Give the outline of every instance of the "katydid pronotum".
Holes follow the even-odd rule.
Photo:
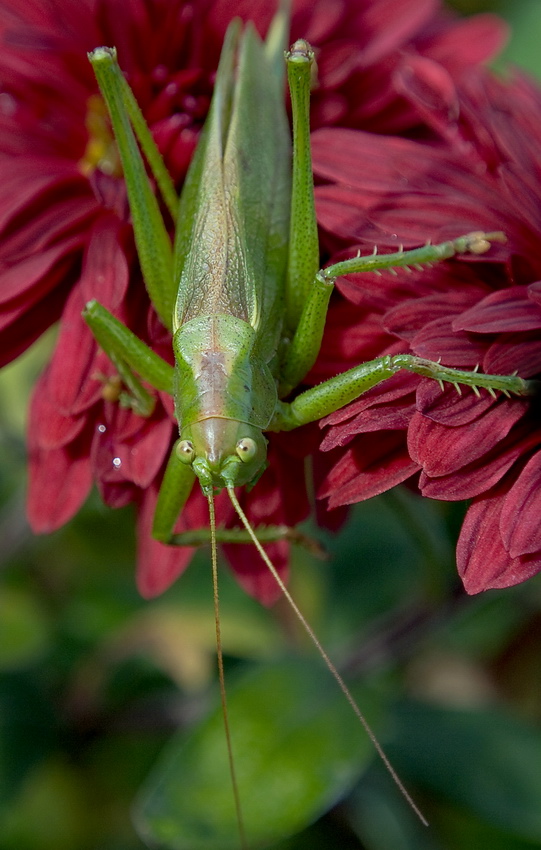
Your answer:
[[[290,430],[324,417],[402,369],[435,379],[510,394],[527,394],[529,384],[516,376],[496,376],[458,370],[408,354],[379,357],[288,399],[316,360],[324,329],[327,309],[335,278],[349,273],[428,264],[462,253],[482,254],[504,236],[499,233],[472,233],[449,242],[386,255],[358,256],[320,270],[309,140],[309,93],[313,54],[307,42],[297,41],[286,55],[293,118],[293,158],[290,166],[290,137],[283,95],[283,50],[288,28],[288,14],[283,8],[276,16],[264,43],[252,27],[233,22],[227,32],[219,65],[212,105],[179,200],[132,94],[117,65],[115,49],[97,48],[90,57],[110,115],[123,167],[141,267],[150,298],[161,321],[172,333],[176,366],[168,365],[97,302],[88,302],[84,316],[97,341],[112,360],[126,388],[122,401],[143,417],[152,413],[153,399],[140,381],[174,396],[180,436],[171,453],[158,500],[153,529],[155,538],[172,546],[194,542],[185,535],[172,534],[175,523],[197,478],[209,505],[220,678],[233,784],[242,845],[246,847],[229,735],[219,634],[216,541],[252,541],[326,662],[406,798],[417,811],[338,674],[262,548],[258,529],[252,529],[238,502],[234,488],[255,483],[266,467],[266,431]],[[216,529],[213,495],[225,488],[240,519],[241,529]],[[139,149],[143,151],[162,198],[177,226],[173,249]],[[265,541],[289,534],[288,529],[265,526]]]

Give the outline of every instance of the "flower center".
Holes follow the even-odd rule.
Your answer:
[[[79,163],[79,167],[84,176],[88,176],[97,170],[108,176],[119,177],[123,175],[117,147],[112,131],[105,104],[100,95],[94,94],[88,99],[85,123],[88,133],[88,140],[84,154]]]

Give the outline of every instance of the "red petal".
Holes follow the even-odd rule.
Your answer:
[[[81,416],[67,416],[59,410],[56,402],[51,397],[49,391],[49,368],[47,367],[35,387],[32,397],[29,415],[29,437],[31,442],[43,450],[56,449],[71,443],[82,431],[86,425],[86,419]]]
[[[90,464],[85,451],[77,450],[77,445],[73,443],[70,447],[43,451],[34,447],[30,449],[28,494],[27,499],[27,511],[30,524],[35,533],[49,533],[65,524],[80,508],[84,502],[91,487],[92,479]]]
[[[488,373],[505,374],[512,374],[516,372],[523,378],[533,377],[541,373],[541,341],[537,332],[530,335],[522,333],[514,335],[510,334],[502,335],[487,351],[483,359],[483,370]]]
[[[85,238],[82,234],[62,241],[61,243],[39,253],[31,256],[0,274],[0,303],[3,305],[1,327],[5,327],[10,322],[15,319],[22,309],[27,309],[54,288],[65,273],[65,264],[72,261],[71,255],[83,246]]]
[[[479,398],[471,388],[461,387],[461,395],[453,386],[445,385],[443,391],[435,380],[425,379],[420,382],[417,391],[417,402],[416,406],[419,413],[431,420],[447,426],[458,427],[472,423],[481,416],[486,414],[489,409],[497,403],[488,392],[483,391]]]
[[[418,30],[428,25],[431,17],[435,14],[437,6],[434,0],[404,0],[398,5],[392,0],[380,0],[365,6],[363,17],[363,28],[368,36],[366,45],[362,52],[362,60],[365,65],[374,64],[381,61],[385,56],[392,54],[407,42],[418,34]]]
[[[224,545],[224,550],[239,583],[245,591],[265,605],[272,605],[281,595],[281,591],[274,578],[253,545],[248,544]],[[287,582],[288,573],[289,545],[284,540],[275,543],[266,545],[264,548],[283,581]]]
[[[24,301],[19,305],[19,309],[8,318],[8,326],[1,330],[2,347],[0,353],[0,366],[8,363],[22,353],[53,323],[60,317],[67,296],[70,290],[71,282],[69,276],[62,284],[55,288],[43,299],[28,309],[25,308]],[[59,280],[62,273],[60,269]],[[2,321],[0,313],[0,326]]]
[[[512,558],[505,549],[500,534],[500,521],[503,502],[501,487],[497,493],[488,498],[476,500],[466,514],[457,547],[457,566],[466,590],[470,595],[492,588],[500,588],[512,586],[531,577],[541,569],[541,556],[526,556],[522,558]]]
[[[504,399],[484,416],[480,418],[472,425],[455,428],[438,424],[417,413],[412,417],[408,431],[408,447],[411,458],[421,466],[429,477],[438,477],[454,473],[483,456],[493,448],[508,434],[512,427],[524,414],[524,405],[518,401]]]
[[[462,19],[452,23],[432,38],[427,50],[430,56],[450,68],[453,74],[493,58],[505,45],[508,35],[508,26],[503,20],[495,15],[489,13],[475,15],[466,19]]]
[[[110,404],[109,409],[114,417],[110,425],[102,425],[95,430],[91,450],[92,463],[95,477],[102,483],[119,484],[127,481],[145,489],[156,477],[169,450],[173,425],[168,418],[155,418],[145,420],[129,411],[116,409]],[[116,423],[125,418],[129,424],[129,439],[123,439],[122,431]]]
[[[110,310],[114,310],[122,301],[126,293],[129,281],[129,271],[126,256],[123,249],[125,226],[115,214],[100,216],[92,229],[85,254],[80,282],[81,298],[84,304],[93,297]]]
[[[452,321],[449,315],[427,323],[411,340],[411,347],[416,354],[427,359],[436,360],[442,359],[444,363],[459,369],[472,370],[481,360],[484,354],[486,345],[482,340],[473,339],[465,333],[453,332],[451,328]]]
[[[48,380],[48,389],[51,399],[57,404],[59,411],[68,416],[80,413],[100,396],[100,383],[94,380],[89,387],[89,380],[95,371],[97,347],[92,335],[81,314],[84,304],[79,287],[72,290],[63,313],[59,335],[50,366]],[[84,393],[84,404],[82,404],[84,387],[91,392]]]
[[[531,449],[532,441],[532,436],[528,434],[522,438],[520,427],[517,431],[512,431],[507,439],[498,444],[479,460],[464,466],[455,474],[445,475],[438,478],[431,478],[423,472],[420,477],[419,486],[424,496],[452,501],[469,499],[487,492],[497,484],[519,459]]]
[[[169,450],[174,425],[167,419],[162,419],[158,421],[147,421],[131,445],[126,460],[126,467],[123,474],[140,487],[144,488],[150,485],[157,475]]]
[[[480,333],[492,333],[536,330],[541,328],[541,307],[534,303],[528,296],[528,289],[525,285],[495,292],[487,296],[474,307],[466,311],[454,320],[452,329],[472,331]]]
[[[139,591],[144,598],[151,598],[164,592],[188,566],[195,550],[193,547],[175,547],[162,544],[152,538],[151,533],[157,495],[156,488],[150,488],[145,491],[138,516],[137,535],[138,546],[136,583]]]
[[[324,451],[343,446],[353,437],[366,431],[381,430],[406,430],[409,420],[414,410],[413,393],[419,381],[418,377],[406,372],[396,374],[382,384],[367,391],[357,400],[322,419],[319,424],[322,429],[330,426],[320,447]],[[384,421],[391,423],[386,427],[377,425]]]
[[[416,110],[426,123],[438,133],[445,135],[449,125],[455,123],[460,113],[459,100],[455,84],[449,71],[433,60],[420,56],[408,56],[396,77],[397,87],[401,94],[414,105]]]
[[[500,525],[503,541],[512,557],[539,552],[541,548],[541,452],[537,452],[527,463],[518,478],[505,497],[501,514]]]
[[[10,157],[8,167],[4,159],[0,198],[0,229],[5,228],[7,224],[26,208],[34,207],[45,204],[48,192],[56,197],[88,195],[88,185],[74,163],[66,163],[59,160],[46,157],[25,157],[21,159]]]
[[[31,254],[36,254],[68,238],[74,231],[86,232],[91,225],[91,220],[96,217],[97,207],[96,199],[91,196],[87,197],[80,195],[57,200],[53,203],[26,215],[24,222],[19,228],[2,239],[1,254],[7,265],[12,266]]]
[[[410,459],[405,450],[403,432],[381,432],[358,440],[356,444],[345,453],[329,473],[318,493],[318,498],[328,498],[329,509],[365,500],[379,494],[404,481],[418,471],[419,467]]]
[[[452,289],[444,294],[431,295],[420,298],[411,298],[391,309],[385,315],[383,324],[387,331],[405,340],[409,340],[422,329],[425,324],[441,318],[447,318],[456,311],[468,307],[478,299],[479,291],[469,287],[465,289]]]
[[[537,281],[528,287],[528,295],[534,303],[541,307],[541,282]]]

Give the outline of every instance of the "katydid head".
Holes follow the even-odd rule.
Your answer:
[[[225,487],[242,486],[256,480],[265,468],[267,443],[260,429],[249,424],[226,418],[212,417],[194,423],[184,428],[177,449],[178,456],[185,463],[191,465],[201,484],[204,493],[208,495]]]

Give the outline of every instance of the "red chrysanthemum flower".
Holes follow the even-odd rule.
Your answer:
[[[458,87],[440,70],[436,75],[422,58],[401,69],[403,90],[433,131],[430,141],[420,142],[335,129],[318,131],[314,138],[316,172],[330,184],[318,188],[319,221],[342,239],[369,251],[375,243],[392,251],[400,241],[407,247],[431,238],[435,242],[472,229],[504,230],[508,241],[485,257],[448,263],[417,275],[358,275],[338,283],[346,299],[331,312],[329,333],[313,377],[326,377],[329,362],[349,360],[351,364],[385,353],[412,352],[450,366],[534,378],[541,373],[541,261],[538,248],[541,232],[541,91],[520,75],[505,83],[487,74],[474,73]],[[384,491],[420,472],[417,485],[423,495],[444,500],[472,500],[458,540],[458,570],[469,593],[519,583],[541,570],[541,436],[538,399],[493,398],[483,390],[480,399],[466,387],[460,396],[452,386],[442,392],[436,382],[401,373],[327,419],[323,449],[345,448],[319,491],[331,507],[357,502]]]
[[[113,376],[112,366],[96,346],[80,315],[84,304],[90,297],[99,300],[164,357],[171,357],[170,341],[151,308],[140,277],[117,156],[86,53],[99,44],[113,44],[173,176],[180,186],[208,108],[221,42],[232,15],[253,19],[261,32],[265,32],[273,12],[273,3],[214,0],[195,4],[174,0],[66,0],[52,8],[45,0],[2,0],[0,7],[0,157],[3,179],[0,189],[0,284],[2,363],[16,357],[52,323],[62,318],[54,356],[39,382],[32,403],[29,434],[30,462],[29,515],[35,531],[49,531],[61,525],[77,511],[95,480],[105,501],[115,507],[135,500],[140,508],[139,588],[148,596],[165,589],[189,562],[191,551],[160,545],[149,538],[149,527],[163,466],[175,433],[171,400],[161,396],[153,416],[146,421],[104,399],[103,381]],[[318,87],[313,100],[314,127],[334,125],[421,136],[428,131],[425,118],[401,86],[412,63],[423,60],[434,75],[460,77],[498,50],[503,34],[501,23],[488,15],[460,22],[443,11],[434,0],[406,0],[398,10],[393,0],[317,4],[299,0],[294,9],[292,36],[306,36],[318,49]],[[297,524],[310,510],[304,488],[304,457],[313,452],[316,484],[322,481],[334,458],[317,452],[318,430],[313,426],[302,433],[272,436],[269,468],[252,493],[244,496],[244,506],[253,522]],[[268,603],[277,595],[273,580],[245,547],[229,547],[230,560],[244,588]],[[181,518],[179,529],[207,525],[206,502],[196,488]],[[356,201],[323,218],[331,236],[340,239],[343,220],[359,212]],[[271,547],[278,569],[285,570],[287,544]],[[230,521],[231,508],[218,500],[219,520]],[[340,372],[348,363],[341,355],[331,368]]]

